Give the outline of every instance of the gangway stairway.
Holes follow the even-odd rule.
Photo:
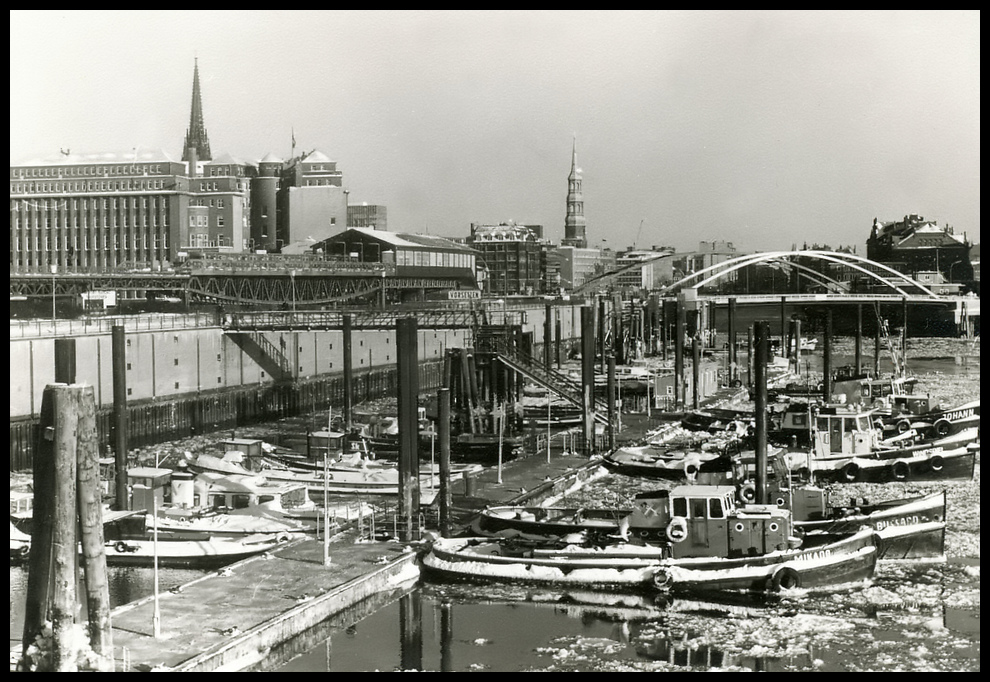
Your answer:
[[[576,381],[570,377],[548,367],[541,362],[517,350],[510,350],[503,348],[496,355],[499,361],[538,385],[552,392],[576,406],[583,408],[583,391],[581,383]],[[595,421],[608,426],[608,405],[606,400],[593,396]]]
[[[225,333],[246,355],[252,359],[276,381],[292,379],[292,368],[283,348],[278,348],[261,333],[243,332],[233,332],[229,331]]]

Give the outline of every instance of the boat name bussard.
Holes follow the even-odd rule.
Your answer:
[[[924,522],[924,520],[917,516],[895,518],[888,520],[878,520],[875,525],[877,530],[882,530],[885,528],[895,526],[905,526],[918,524]]]

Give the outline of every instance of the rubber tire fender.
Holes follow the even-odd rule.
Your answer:
[[[785,589],[795,589],[801,587],[801,581],[800,574],[793,568],[786,566],[777,570],[773,575],[771,582],[771,587],[774,592],[778,592]]]
[[[698,473],[700,473],[701,459],[692,456],[685,459],[683,466],[685,475],[689,481],[694,481],[697,477]]]
[[[906,480],[910,474],[910,466],[905,460],[896,460],[891,466],[891,471],[894,479],[900,481]]]
[[[860,468],[858,464],[854,462],[848,462],[840,469],[843,479],[847,482],[855,482],[859,476]]]
[[[752,504],[756,502],[756,486],[752,483],[748,483],[742,487],[739,494],[741,501],[745,504]]]
[[[121,553],[129,551],[129,547],[125,542],[121,541],[117,541],[114,545],[115,552]]]
[[[951,430],[951,423],[946,419],[940,419],[935,422],[933,429],[936,435],[940,437],[944,437],[948,435]]]

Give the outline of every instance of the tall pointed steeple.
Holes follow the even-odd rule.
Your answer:
[[[194,77],[190,121],[184,141],[182,160],[187,162],[191,160],[198,161],[207,161],[212,159],[208,137],[203,118],[201,94],[198,67],[198,59],[195,59]]]
[[[571,168],[568,178],[567,211],[565,222],[564,238],[561,245],[582,248],[587,248],[586,229],[586,223],[584,214],[581,170],[577,167],[576,135],[572,147],[572,161]]]

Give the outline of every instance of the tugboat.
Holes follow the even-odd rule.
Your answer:
[[[783,412],[780,432],[799,444],[787,454],[789,467],[807,481],[811,479],[820,484],[843,482],[870,482],[879,483],[891,481],[971,479],[974,473],[980,427],[972,426],[948,437],[914,443],[911,432],[892,439],[883,439],[881,429],[877,424],[876,410],[838,405],[808,405],[803,412],[799,407]],[[798,437],[802,431],[811,447],[800,448],[802,442]]]
[[[774,592],[784,589],[842,585],[871,578],[877,562],[877,533],[868,527],[848,534],[810,533],[803,538],[796,536],[790,512],[774,505],[758,504],[737,505],[735,486],[685,485],[640,500],[632,515],[605,544],[591,540],[582,534],[553,539],[519,536],[507,538],[471,537],[436,539],[422,560],[426,574],[449,579],[510,581],[571,585],[648,587],[664,592]],[[662,541],[647,543],[629,533],[634,524],[638,528],[662,529]]]

